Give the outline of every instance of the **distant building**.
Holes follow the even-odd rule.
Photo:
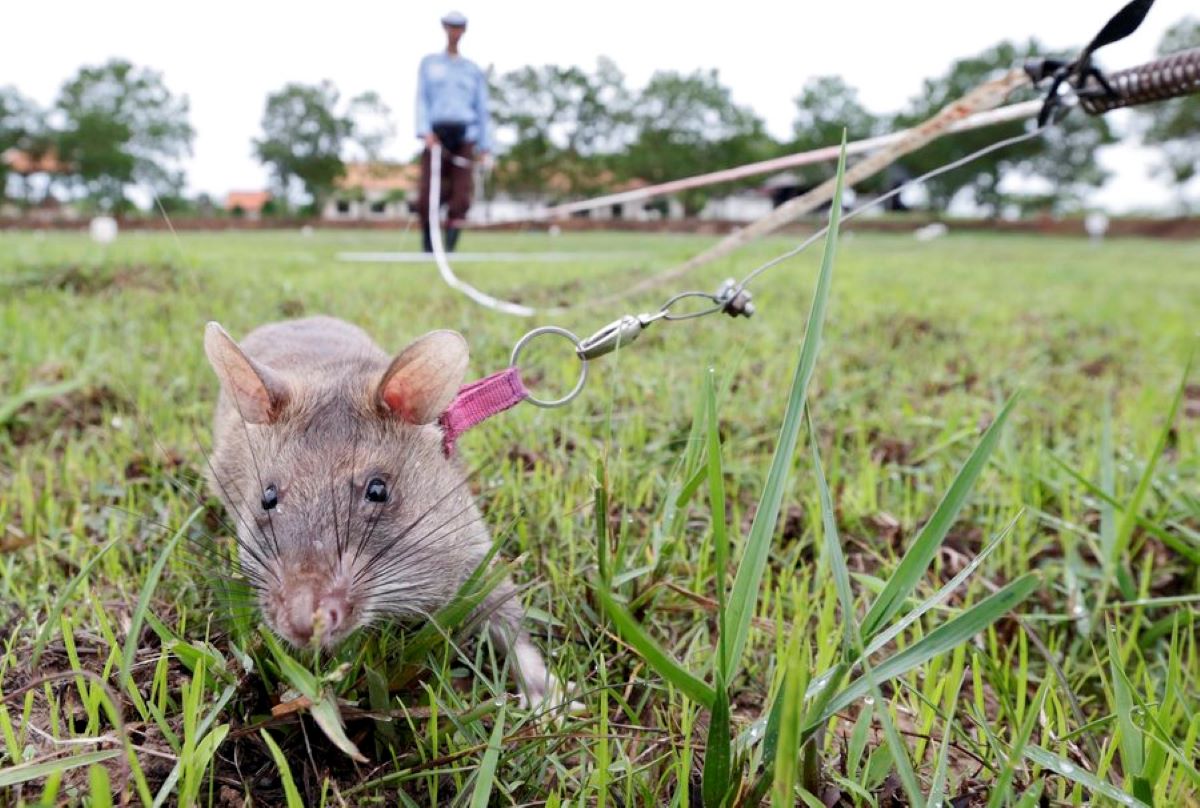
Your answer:
[[[230,191],[226,198],[224,209],[230,214],[252,220],[257,220],[261,218],[264,208],[273,198],[271,193],[267,191]]]
[[[4,151],[0,156],[9,173],[9,189],[1,188],[0,199],[6,196],[21,200],[24,214],[36,219],[73,218],[78,214],[73,208],[67,207],[52,193],[51,187],[56,178],[72,175],[72,167],[61,160],[53,147],[42,151],[34,151],[11,148]],[[5,215],[15,215],[20,209],[15,204],[2,211]]]
[[[59,175],[69,174],[70,170],[68,165],[60,160],[56,151],[52,148],[40,153],[11,148],[3,152],[2,159],[10,172],[26,177],[36,174]]]
[[[345,174],[337,181],[335,190],[325,202],[320,216],[327,221],[403,221],[416,217],[410,203],[415,204],[419,188],[420,166],[412,163],[366,162],[352,162],[345,165]]]

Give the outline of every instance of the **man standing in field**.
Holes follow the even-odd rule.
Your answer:
[[[420,63],[417,88],[416,121],[417,136],[424,140],[418,212],[422,225],[424,251],[432,252],[431,227],[441,225],[430,221],[431,148],[439,142],[442,148],[440,171],[441,197],[438,204],[449,203],[445,243],[447,250],[454,250],[472,198],[472,162],[477,151],[480,158],[486,160],[491,149],[487,78],[479,67],[459,54],[459,42],[466,29],[467,18],[459,12],[450,12],[441,19],[447,38],[446,51],[428,55]]]

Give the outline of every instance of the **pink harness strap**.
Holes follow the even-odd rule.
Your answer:
[[[464,386],[439,421],[444,433],[443,448],[446,457],[453,456],[458,438],[467,430],[490,417],[506,410],[526,399],[530,395],[521,380],[519,370],[515,365]]]

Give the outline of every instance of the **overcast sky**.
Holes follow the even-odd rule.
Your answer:
[[[974,54],[1001,39],[1034,36],[1064,53],[1076,51],[1124,0],[1008,0],[1004,3],[973,0],[844,0],[837,2],[739,0],[706,8],[699,3],[604,0],[576,4],[544,0],[460,4],[471,21],[461,49],[477,63],[503,71],[527,64],[593,64],[601,54],[613,58],[637,88],[657,69],[717,68],[736,99],[764,116],[773,135],[789,134],[795,96],[809,76],[838,73],[860,90],[862,102],[878,113],[896,110],[919,90],[922,79],[942,72],[953,58]],[[251,155],[250,139],[257,134],[266,95],[287,82],[331,79],[345,96],[375,89],[392,109],[398,135],[390,150],[395,157],[409,157],[417,145],[412,133],[416,67],[421,56],[444,46],[438,18],[451,7],[447,2],[342,0],[332,3],[212,0],[202,4],[131,1],[59,0],[50,11],[42,3],[6,2],[0,13],[0,84],[12,84],[45,105],[79,66],[119,57],[160,70],[172,91],[188,95],[197,136],[187,169],[191,188],[222,195],[229,190],[263,188],[268,177]],[[1119,175],[1094,201],[1116,210],[1164,205],[1172,199],[1168,188],[1148,175],[1153,153],[1123,145],[1109,149],[1100,158]],[[1150,58],[1164,29],[1188,13],[1197,14],[1195,0],[1158,0],[1143,28],[1130,39],[1102,51],[1101,64],[1118,68]]]

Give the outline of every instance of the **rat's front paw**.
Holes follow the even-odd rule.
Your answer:
[[[574,698],[578,693],[577,685],[569,681],[564,683],[553,675],[549,675],[537,684],[529,683],[518,696],[518,708],[525,710],[536,711],[545,714],[556,714],[560,718],[565,715],[579,715],[586,712],[585,706]]]

